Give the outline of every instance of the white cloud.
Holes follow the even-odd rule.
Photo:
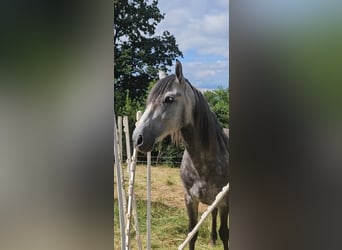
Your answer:
[[[183,72],[193,85],[200,88],[216,88],[219,86],[227,87],[228,83],[228,68],[229,46],[228,42],[229,36],[228,0],[220,0],[216,1],[208,0],[185,0],[159,0],[158,6],[162,13],[166,13],[165,18],[157,27],[157,34],[161,34],[165,29],[171,32],[175,37],[180,49],[184,53],[183,68]]]
[[[226,36],[228,37],[228,22],[229,22],[227,13],[220,13],[217,15],[206,15],[203,20],[203,30],[204,30],[206,34],[210,34],[215,35],[219,37]]]
[[[210,62],[206,61],[200,61],[196,61],[184,62],[183,65],[183,72],[186,78],[194,85],[200,88],[217,88],[218,86],[227,87],[228,85],[228,61],[223,61],[219,60]]]
[[[195,72],[195,76],[202,78],[206,77],[215,76],[216,72],[215,70],[207,69],[206,70],[202,70],[202,71]]]
[[[162,23],[165,21],[162,21],[161,25],[164,24],[164,26],[174,27],[178,27],[184,24],[184,22],[187,22],[189,17],[188,16],[188,11],[183,9],[175,9],[167,12],[166,15],[168,18],[166,19],[166,23]]]
[[[228,1],[224,2],[208,1],[179,1],[159,0],[159,7],[162,12],[166,13],[165,19],[157,26],[157,32],[160,33],[164,30],[168,30],[175,36],[181,50],[184,51],[192,49],[193,50],[197,50],[199,54],[220,55],[228,56],[228,29],[229,25],[228,12]],[[226,2],[226,6],[221,6]]]

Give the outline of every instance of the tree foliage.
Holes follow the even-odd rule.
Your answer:
[[[161,13],[157,6],[158,0],[149,1],[141,0],[114,0],[114,83],[115,92],[120,94],[128,92],[130,98],[135,100],[144,99],[148,85],[152,80],[156,79],[159,68],[166,71],[166,67],[172,65],[172,61],[177,57],[182,56],[182,52],[179,49],[175,37],[165,30],[162,35],[155,35],[156,26],[163,19],[165,14]]]
[[[218,120],[223,127],[229,128],[229,91],[227,87],[227,89],[219,88],[219,89],[211,91],[205,91],[204,94],[208,102],[211,109],[216,115],[218,119]]]
[[[155,35],[156,28],[165,15],[159,11],[157,0],[148,1],[144,0],[114,0],[114,104],[115,114],[122,116],[127,115],[129,119],[129,125],[131,132],[134,128],[136,113],[139,110],[143,111],[148,91],[155,81],[160,69],[166,71],[167,66],[171,66],[174,59],[180,56],[182,57],[182,53],[179,49],[174,36],[165,30],[161,35]],[[171,155],[177,157],[174,148],[173,148],[164,153],[155,149],[151,155],[161,154]],[[173,158],[169,159],[172,162]]]

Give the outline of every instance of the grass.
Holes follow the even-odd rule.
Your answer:
[[[179,169],[162,166],[152,166],[152,201],[151,208],[152,222],[151,249],[176,249],[184,240],[187,234],[188,222],[183,197],[183,189],[179,175]],[[135,190],[141,237],[143,245],[143,249],[146,249],[146,166],[137,166],[134,190]],[[222,249],[222,245],[219,239],[215,247],[209,246],[210,236],[210,218],[208,218],[200,229],[198,238],[196,242],[196,250],[213,249]],[[116,194],[116,182],[114,182],[115,187],[114,198],[114,250],[120,250],[120,233],[118,217],[118,206]],[[131,226],[131,249],[138,249],[136,242],[134,229]],[[124,169],[126,188],[128,183],[127,173]],[[200,204],[200,212],[205,211],[206,206]],[[132,222],[134,221],[132,217]]]

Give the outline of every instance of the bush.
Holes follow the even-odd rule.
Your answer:
[[[217,118],[220,123],[222,127],[229,128],[229,91],[227,87],[227,89],[219,88],[220,89],[210,91],[206,91],[205,90],[204,95],[207,100],[212,111],[216,114]]]

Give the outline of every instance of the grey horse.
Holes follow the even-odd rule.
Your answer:
[[[177,60],[176,62],[175,73],[158,81],[152,89],[148,97],[146,108],[133,133],[133,141],[136,148],[142,152],[147,152],[152,150],[155,143],[161,140],[168,135],[172,135],[175,141],[182,141],[185,147],[180,170],[180,173],[185,192],[185,202],[189,219],[189,232],[196,225],[198,217],[198,208],[199,202],[209,205],[214,201],[216,196],[228,182],[229,170],[229,130],[221,128],[214,113],[210,110],[207,102],[202,93],[198,90],[183,76],[181,63]],[[212,212],[211,244],[215,244],[217,238],[216,223],[217,213],[219,212],[221,221],[220,222],[219,234],[225,250],[228,250],[229,231],[228,226],[229,198],[228,200],[228,193]],[[189,250],[195,249],[195,243],[198,234],[197,233],[189,243]]]

